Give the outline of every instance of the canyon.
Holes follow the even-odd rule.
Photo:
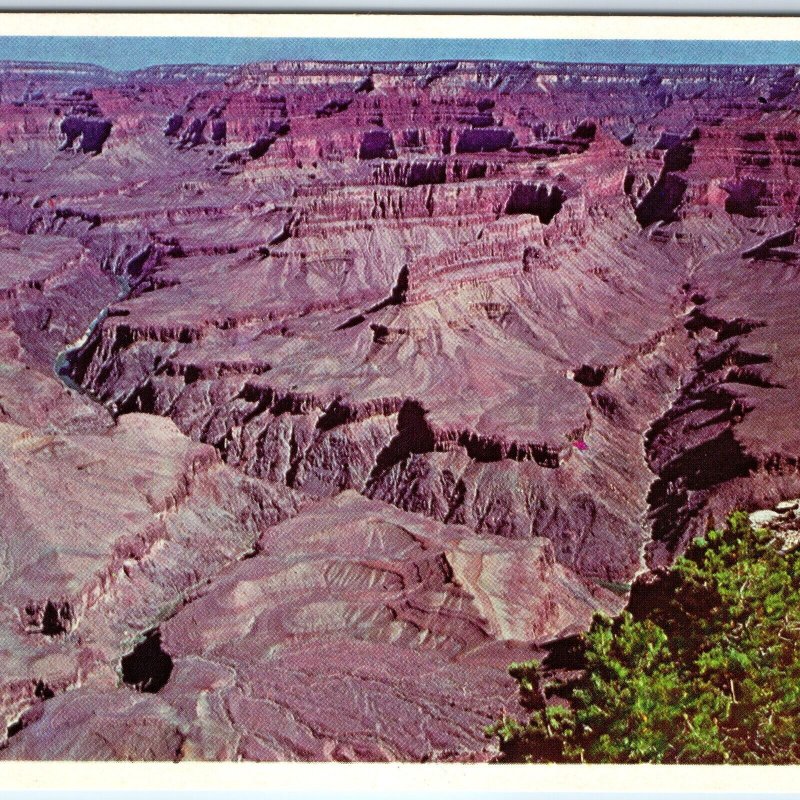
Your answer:
[[[482,729],[520,703],[507,664],[541,656],[589,627],[593,614],[622,610],[635,580],[672,562],[688,542],[735,508],[755,511],[800,496],[800,289],[800,77],[795,67],[595,65],[495,62],[343,63],[284,61],[230,67],[180,64],[124,73],[86,65],[0,63],[0,759],[487,761],[498,753]]]

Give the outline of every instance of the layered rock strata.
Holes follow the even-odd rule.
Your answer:
[[[2,705],[9,758],[171,758],[482,760],[493,754],[481,728],[516,700],[504,664],[542,652],[548,642],[586,628],[594,610],[617,611],[637,573],[669,563],[693,535],[734,507],[759,508],[799,495],[797,229],[800,173],[795,69],[759,67],[632,67],[494,63],[342,64],[283,62],[218,69],[187,65],[121,74],[96,68],[4,63],[0,101],[0,477],[2,489]]]

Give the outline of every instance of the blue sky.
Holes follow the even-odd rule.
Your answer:
[[[156,37],[72,37],[0,36],[0,60],[50,61],[92,63],[120,70],[126,70],[160,64],[194,63],[237,64],[258,60],[309,59],[353,61],[479,59],[556,61],[594,63],[761,64],[800,64],[800,41],[759,42],[735,41],[586,40],[394,39],[342,39],[307,38],[297,39]]]

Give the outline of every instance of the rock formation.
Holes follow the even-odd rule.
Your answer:
[[[800,160],[796,71],[769,67],[639,67],[455,62],[398,64],[262,63],[233,68],[163,67],[122,74],[96,68],[3,63],[0,101],[0,440],[2,713],[8,758],[486,760],[494,752],[481,727],[517,702],[505,665],[586,628],[594,611],[619,611],[637,574],[669,563],[691,537],[735,507],[760,508],[800,495],[797,401],[800,328],[797,291]]]

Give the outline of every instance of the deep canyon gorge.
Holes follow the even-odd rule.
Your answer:
[[[591,65],[499,62],[351,63],[284,61],[225,67],[180,64],[122,73],[85,65],[0,62],[0,757],[11,759],[488,761],[498,753],[483,727],[520,705],[508,663],[537,657],[588,627],[594,613],[621,610],[636,579],[671,563],[691,540],[736,507],[750,511],[800,496],[800,242],[800,76],[796,67]]]

